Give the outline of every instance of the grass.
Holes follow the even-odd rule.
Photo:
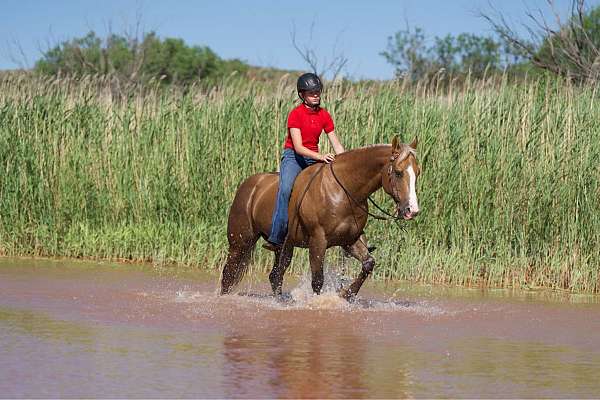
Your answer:
[[[296,102],[293,76],[274,82],[250,83],[232,79],[209,91],[194,88],[167,90],[150,85],[116,93],[110,81],[95,77],[46,79],[25,74],[0,75],[0,253],[8,255],[60,256],[139,260],[220,268],[227,251],[225,230],[229,205],[240,182],[254,173],[277,170],[285,133],[286,115]],[[329,86],[324,101],[336,123],[336,131],[347,149],[389,141],[397,132],[406,143],[419,136],[419,159],[423,171],[418,190],[422,213],[415,221],[402,226],[371,220],[366,231],[372,243],[378,245],[376,277],[472,286],[561,288],[577,292],[600,292],[600,204],[600,111],[596,86],[577,87],[555,79],[545,77],[513,84],[502,78],[444,86],[431,82],[409,85],[405,82],[367,82]],[[258,249],[254,257],[258,270],[271,264],[270,254]],[[306,253],[299,251],[292,267],[297,270],[307,268]],[[391,202],[382,191],[374,197],[391,209]],[[339,253],[330,250],[329,263],[338,262]]]

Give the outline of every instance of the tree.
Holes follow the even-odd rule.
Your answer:
[[[498,41],[490,37],[485,37],[467,33],[462,33],[456,36],[450,34],[443,37],[435,37],[433,46],[427,46],[424,32],[420,27],[413,30],[407,28],[388,38],[387,50],[380,53],[391,64],[396,68],[396,76],[407,76],[414,80],[443,71],[454,74],[471,74],[476,77],[482,77],[489,70],[500,70],[505,66],[502,61],[506,59],[506,48]]]
[[[235,71],[245,73],[250,66],[238,60],[223,60],[208,47],[198,46],[189,47],[182,39],[168,38],[161,40],[153,31],[145,35],[141,40],[113,34],[102,40],[92,31],[83,37],[66,41],[45,52],[34,68],[39,73],[54,75],[59,73],[68,75],[96,74],[113,76],[131,82],[143,82],[155,78],[164,83],[186,84],[196,80],[219,78]]]
[[[497,70],[502,67],[501,62],[502,49],[500,43],[489,37],[483,37],[468,33],[462,33],[457,36],[448,35],[443,38],[436,37],[434,46],[429,50],[434,61],[433,65],[439,69],[443,68],[450,72],[462,74],[469,73],[477,77],[483,76],[488,69]]]
[[[428,50],[425,45],[425,36],[423,30],[417,27],[413,32],[409,28],[396,32],[394,36],[388,37],[388,43],[387,50],[380,53],[387,61],[395,67],[396,76],[407,76],[414,80],[425,76],[427,72],[431,70],[431,61],[428,57]]]
[[[522,54],[535,66],[561,76],[567,77],[579,82],[596,81],[600,78],[600,6],[595,7],[587,12],[584,0],[573,0],[571,4],[571,11],[567,21],[563,23],[551,0],[547,0],[555,16],[556,29],[544,18],[542,13],[527,12],[531,25],[525,25],[529,38],[519,35],[508,23],[502,14],[498,13],[494,16],[481,14],[509,46]]]

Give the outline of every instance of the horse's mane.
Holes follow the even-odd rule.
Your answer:
[[[374,144],[346,151],[335,158],[343,158],[364,155],[363,153],[367,152],[371,152],[374,150],[383,149],[387,149],[391,150],[391,144]],[[400,149],[398,157],[400,160],[404,160],[407,157],[412,154],[416,159],[416,150],[405,143],[400,144]]]

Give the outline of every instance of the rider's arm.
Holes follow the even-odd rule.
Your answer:
[[[327,163],[333,161],[333,155],[328,154],[322,155],[303,146],[302,141],[301,132],[299,128],[290,128],[290,136],[291,136],[295,152],[303,156],[311,158],[319,161],[323,161]]]
[[[333,148],[336,154],[340,154],[344,152],[345,150],[339,139],[333,130],[331,132],[327,134],[328,137],[331,145]]]

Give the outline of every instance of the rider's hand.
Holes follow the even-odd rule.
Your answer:
[[[322,155],[322,161],[328,164],[334,161],[335,157],[336,156],[332,153],[329,153]]]

